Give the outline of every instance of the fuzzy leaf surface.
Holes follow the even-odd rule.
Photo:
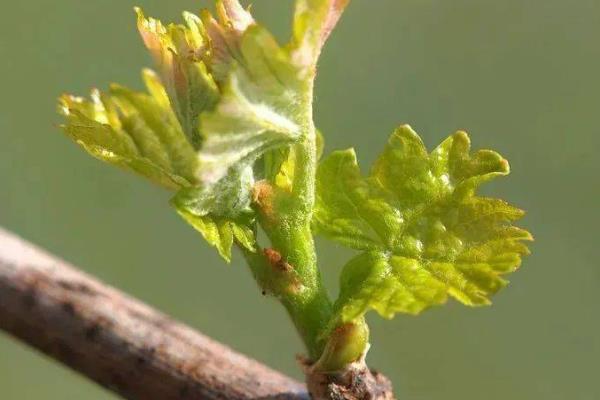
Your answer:
[[[255,251],[255,236],[252,226],[253,222],[251,213],[237,215],[236,219],[212,214],[213,210],[220,206],[215,206],[214,201],[221,201],[210,191],[205,191],[196,187],[181,190],[172,200],[172,204],[180,216],[199,232],[210,245],[215,247],[219,253],[226,261],[230,263],[233,244],[237,243],[250,251]]]
[[[230,75],[223,89],[223,95],[215,110],[202,116],[202,122],[204,142],[199,154],[202,181],[212,184],[222,179],[229,173],[252,164],[260,157],[270,150],[283,147],[292,143],[301,136],[301,125],[298,103],[303,83],[297,79],[297,70],[290,63],[287,55],[277,44],[270,34],[257,25],[249,27],[241,39],[237,55],[239,61],[234,62]]]
[[[198,17],[190,13],[183,14],[187,25],[163,25],[160,21],[146,17],[138,10],[138,26],[145,43],[157,62],[172,105],[190,141],[198,150],[198,179],[203,192],[212,191],[222,198],[213,204],[240,205],[234,209],[229,209],[227,214],[234,217],[248,208],[252,181],[249,172],[257,160],[272,151],[283,152],[301,135],[300,108],[297,103],[307,82],[300,79],[299,69],[291,62],[289,53],[278,45],[274,38],[253,19],[252,15],[235,0],[217,1],[217,13],[215,18],[208,10],[203,10]],[[225,209],[212,210],[215,215],[225,215]]]
[[[138,29],[157,66],[159,76],[147,71],[145,77],[149,93],[138,93],[114,84],[108,94],[95,93],[90,101],[72,96],[61,97],[61,110],[66,117],[65,132],[95,157],[134,171],[178,192],[173,202],[178,212],[199,231],[226,259],[230,257],[232,242],[250,248],[254,239],[252,218],[246,218],[250,213],[251,191],[255,182],[256,162],[264,159],[264,174],[278,184],[291,186],[294,157],[290,146],[311,130],[309,94],[314,76],[305,65],[296,63],[302,45],[315,64],[321,47],[348,1],[336,0],[298,0],[295,34],[291,44],[282,48],[267,30],[257,24],[251,14],[236,0],[217,0],[215,15],[204,9],[198,14],[184,13],[185,24],[164,24],[136,9]]]

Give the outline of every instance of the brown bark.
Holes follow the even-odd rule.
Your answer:
[[[388,378],[381,374],[368,368],[364,360],[360,360],[350,365],[344,370],[329,373],[320,371],[307,363],[303,363],[307,381],[307,388],[313,400],[395,400],[392,385]]]
[[[303,385],[202,335],[132,298],[102,283],[7,232],[0,229],[0,328],[127,399],[295,399],[307,399],[308,395]]]

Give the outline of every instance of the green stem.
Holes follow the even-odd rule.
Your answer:
[[[264,200],[263,208],[258,207],[259,221],[270,240],[272,248],[265,253],[252,256],[247,254],[246,258],[257,280],[265,291],[277,297],[284,305],[302,338],[312,359],[317,360],[325,346],[325,341],[320,338],[320,334],[332,315],[332,305],[324,287],[317,263],[316,253],[311,228],[312,215],[315,201],[315,187],[317,159],[316,133],[312,116],[312,101],[313,91],[312,82],[305,87],[303,98],[298,107],[300,115],[302,133],[300,139],[292,148],[295,158],[294,175],[291,192],[283,192],[273,186],[274,195]]]
[[[310,120],[306,127],[306,133],[300,142],[294,146],[295,158],[295,165],[293,187],[292,195],[298,206],[298,211],[307,214],[306,217],[311,216],[314,207],[315,195],[317,160],[316,130],[312,121],[312,115],[311,113]]]
[[[280,224],[268,233],[275,248],[281,249],[287,260],[294,268],[300,278],[302,289],[295,296],[285,296],[282,300],[304,341],[309,351],[310,356],[314,361],[320,356],[325,346],[324,342],[320,337],[322,330],[331,318],[332,312],[332,304],[324,287],[318,266],[315,246],[311,228],[312,215],[315,202],[315,194],[317,161],[317,150],[316,131],[313,120],[313,80],[310,78],[300,109],[304,112],[303,121],[303,132],[300,142],[294,146],[295,160],[294,178],[292,186],[291,207],[287,224]]]
[[[333,306],[324,287],[318,265],[311,224],[315,200],[317,161],[317,146],[316,133],[312,113],[313,89],[311,82],[306,88],[304,98],[299,108],[303,114],[302,137],[293,147],[295,162],[294,174],[291,193],[272,186],[273,193],[258,206],[259,221],[270,240],[272,248],[253,254],[245,251],[247,261],[257,281],[264,291],[277,297],[285,307],[305,344],[311,360],[321,368],[330,369],[341,369],[360,358],[364,353],[368,343],[368,328],[364,319],[335,327],[329,337],[323,337],[324,330],[330,326],[333,310]]]
[[[272,295],[279,299],[286,309],[305,345],[312,360],[317,360],[324,350],[326,343],[321,337],[322,330],[328,322],[332,314],[332,306],[316,267],[312,268],[305,264],[299,264],[302,268],[287,269],[276,264],[263,252],[254,253],[244,250],[246,260],[256,280],[265,293]],[[286,264],[295,265],[289,262],[305,256],[306,248],[302,249],[296,248],[294,253],[287,257]],[[273,241],[274,248],[284,248],[280,241]],[[295,241],[302,241],[298,237]]]

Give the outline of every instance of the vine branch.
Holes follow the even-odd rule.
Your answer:
[[[27,242],[0,228],[0,328],[101,385],[128,399],[280,399],[291,400],[308,399],[305,387],[299,383],[218,343],[121,292],[104,284]]]

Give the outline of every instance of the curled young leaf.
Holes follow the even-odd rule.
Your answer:
[[[240,216],[249,213],[256,160],[263,159],[265,164],[262,178],[270,179],[278,185],[291,185],[294,156],[291,145],[313,131],[310,119],[310,99],[313,76],[306,74],[305,66],[296,64],[293,53],[300,49],[280,46],[269,32],[256,23],[249,11],[243,8],[237,0],[218,0],[216,18],[207,10],[201,11],[200,16],[184,12],[185,24],[164,24],[157,19],[147,18],[141,10],[136,8],[138,29],[158,68],[160,78],[149,71],[144,73],[149,94],[138,93],[113,84],[109,95],[97,94],[91,102],[67,95],[61,99],[61,108],[68,119],[64,130],[96,157],[129,168],[179,192],[174,202],[180,214],[201,231],[210,243],[217,245],[222,255],[229,257],[234,229]],[[315,58],[347,1],[298,0],[297,32]]]
[[[293,28],[293,38],[290,45],[293,60],[296,64],[304,69],[312,67],[316,64],[320,55],[322,49],[329,36],[335,27],[350,0],[297,0]]]
[[[194,146],[198,149],[198,172],[196,177],[202,187],[224,198],[249,199],[251,181],[238,179],[247,175],[253,164],[266,153],[276,149],[282,150],[298,139],[301,133],[300,111],[298,102],[306,83],[299,79],[299,70],[291,63],[289,55],[265,29],[256,24],[250,13],[235,0],[226,0],[217,2],[217,19],[204,9],[199,17],[186,12],[187,27],[179,25],[164,26],[159,20],[146,19],[138,9],[138,24],[145,42],[157,61],[167,84],[170,101]],[[230,211],[233,215],[249,205],[239,201],[240,208]]]
[[[219,91],[206,63],[206,53],[209,48],[204,29],[198,17],[192,14],[186,13],[187,26],[172,24],[166,27],[158,20],[145,17],[140,8],[136,9],[138,17],[138,28],[145,43],[153,56],[161,74],[162,79],[165,83],[171,104],[189,140],[197,149],[201,143],[199,128],[199,117],[202,112],[214,108],[219,96]]]
[[[192,185],[196,180],[197,157],[193,148],[187,140],[169,106],[165,101],[164,89],[153,73],[145,70],[144,77],[151,94],[136,92],[120,86],[113,86],[108,93],[93,92],[90,100],[68,95],[62,96],[59,100],[59,111],[68,119],[62,127],[66,134],[96,158],[134,171],[170,189],[177,189]]]
[[[240,44],[238,57],[243,60],[243,64],[237,63],[232,70],[220,101],[215,110],[202,116],[204,143],[200,152],[201,178],[204,182],[213,183],[223,178],[230,170],[251,164],[268,151],[291,143],[301,135],[301,123],[297,109],[300,86],[295,69],[289,62],[285,53],[265,30],[257,26],[252,26],[245,34]]]
[[[256,239],[252,226],[252,217],[248,214],[241,214],[234,218],[223,216],[217,216],[209,212],[214,208],[211,202],[215,201],[214,197],[209,193],[198,193],[199,189],[192,189],[189,191],[183,191],[173,198],[172,204],[181,217],[185,219],[191,226],[201,233],[206,241],[217,249],[219,253],[227,262],[231,261],[232,248],[234,243],[238,244],[249,251],[254,252]]]

